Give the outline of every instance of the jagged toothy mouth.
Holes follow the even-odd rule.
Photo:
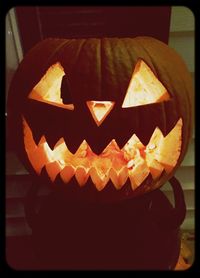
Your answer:
[[[180,155],[182,139],[182,119],[180,118],[172,130],[164,137],[160,129],[156,127],[148,143],[145,147],[134,133],[121,150],[114,139],[110,142],[100,155],[96,155],[85,140],[81,144],[74,154],[68,149],[63,138],[60,138],[52,150],[49,146],[44,134],[37,145],[34,141],[32,131],[24,117],[23,116],[24,138],[24,144],[27,155],[32,166],[38,175],[40,175],[42,168],[45,167],[49,177],[53,183],[58,173],[65,184],[68,183],[73,176],[75,176],[79,185],[84,186],[90,176],[97,190],[102,190],[106,185],[110,179],[116,189],[121,189],[129,177],[131,184],[133,190],[140,186],[151,173],[153,180],[157,180],[161,175],[163,171],[170,173],[176,165]]]

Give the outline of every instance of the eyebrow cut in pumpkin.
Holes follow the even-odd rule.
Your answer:
[[[130,82],[121,108],[125,108],[137,106],[154,103],[165,101],[170,99],[170,96],[166,89],[161,82],[160,82],[151,69],[142,59],[139,59],[136,65]]]
[[[64,69],[63,68],[59,62],[56,63],[49,68],[45,74],[32,90],[29,95],[28,98],[47,103],[56,106],[70,110],[74,110],[74,105],[72,104],[65,104],[63,103],[63,99],[61,97],[61,87],[62,79],[65,75]]]

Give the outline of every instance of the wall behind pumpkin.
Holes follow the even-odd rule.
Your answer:
[[[30,181],[26,178],[28,177],[27,172],[12,151],[11,149],[6,152],[6,175],[7,179],[6,190],[6,234],[9,236],[30,234],[31,232],[25,221],[23,205],[22,200],[30,185]],[[194,81],[194,74],[195,70],[194,65],[194,17],[192,13],[188,8],[179,6],[181,7],[172,7],[171,10],[170,26],[166,27],[166,32],[169,32],[169,45],[175,49],[182,57],[185,60]],[[7,95],[8,89],[14,73],[19,63],[22,59],[24,54],[27,50],[26,46],[22,46],[20,35],[21,30],[18,27],[16,13],[15,9],[11,9],[6,16],[6,97]],[[194,229],[194,213],[195,209],[194,202],[194,173],[195,169],[194,160],[194,145],[195,133],[193,132],[192,139],[186,156],[181,166],[177,171],[176,175],[181,182],[184,190],[187,208],[187,214],[184,222],[181,227],[184,229]],[[168,182],[162,189],[170,200],[173,202],[173,195]],[[45,191],[41,192],[41,196],[45,195]],[[167,38],[163,36],[163,40]]]
[[[194,87],[195,85],[195,65],[194,48],[195,40],[194,31],[195,19],[193,14],[191,10],[186,7],[172,7],[170,26],[169,41],[169,46],[173,48],[181,55],[185,62],[191,74]],[[194,127],[190,145],[189,146],[188,151],[182,164],[180,168],[176,171],[176,176],[181,183],[183,188],[187,207],[187,212],[185,220],[181,227],[184,229],[194,229],[194,216],[195,210],[194,197],[195,183],[194,179],[195,171],[195,162],[194,158],[195,144],[195,125]],[[173,195],[168,183],[161,188],[169,198],[171,200],[173,200]]]

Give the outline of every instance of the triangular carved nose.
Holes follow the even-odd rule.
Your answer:
[[[86,103],[97,126],[100,126],[105,119],[108,115],[114,106],[115,102],[111,101],[87,101]]]

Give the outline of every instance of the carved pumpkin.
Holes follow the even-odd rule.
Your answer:
[[[131,38],[75,39],[47,39],[36,45],[26,56],[20,65],[11,86],[9,96],[9,112],[12,119],[12,128],[13,134],[16,138],[16,148],[28,170],[38,175],[45,174],[55,185],[59,182],[78,184],[81,189],[89,187],[97,194],[110,192],[117,198],[129,197],[153,190],[160,187],[173,175],[183,159],[187,149],[191,131],[191,94],[192,90],[190,76],[184,63],[177,53],[162,42],[149,37]]]

